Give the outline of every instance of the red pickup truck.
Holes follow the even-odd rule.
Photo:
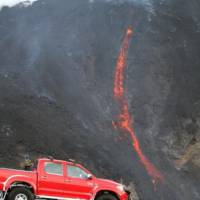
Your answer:
[[[97,178],[81,165],[74,162],[70,162],[59,160],[44,158],[38,160],[37,168],[32,171],[16,170],[14,169],[0,168],[0,200],[32,200],[36,198],[43,199],[48,199],[87,200],[126,200],[129,198],[130,194],[123,185],[113,181],[104,179]]]

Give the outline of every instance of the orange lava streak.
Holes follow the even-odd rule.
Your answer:
[[[117,98],[123,98],[124,96],[124,85],[123,87],[124,81],[124,75],[123,77],[125,67],[126,65],[127,54],[129,45],[129,40],[131,39],[133,32],[133,30],[129,27],[126,32],[125,38],[124,39],[122,49],[121,47],[120,52],[117,61],[115,74],[114,87],[114,96]]]
[[[124,92],[124,70],[125,70],[128,51],[130,40],[133,34],[133,30],[130,26],[126,31],[124,39],[119,54],[116,65],[114,81],[114,88],[113,90],[114,96],[119,104],[120,108],[121,108],[121,112],[119,115],[119,120],[116,124],[115,122],[115,127],[119,128],[127,132],[130,136],[132,140],[132,145],[136,152],[141,162],[147,171],[147,173],[151,176],[153,184],[160,182],[164,182],[164,178],[160,172],[160,171],[156,169],[154,165],[150,162],[142,152],[139,142],[136,136],[132,127],[132,118],[129,112],[128,103],[125,97]]]

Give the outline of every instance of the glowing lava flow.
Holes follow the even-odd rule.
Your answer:
[[[116,65],[114,81],[114,87],[113,92],[116,99],[120,107],[121,111],[119,115],[119,120],[115,125],[116,128],[119,128],[127,132],[130,136],[132,140],[132,145],[136,152],[141,162],[145,168],[147,172],[152,179],[153,184],[155,184],[159,182],[164,182],[164,178],[160,172],[160,171],[156,169],[154,165],[150,162],[142,152],[139,142],[136,136],[132,127],[132,118],[129,112],[128,103],[125,96],[124,91],[124,72],[126,65],[127,56],[130,40],[133,34],[133,30],[130,26],[126,31],[124,39],[119,54]]]

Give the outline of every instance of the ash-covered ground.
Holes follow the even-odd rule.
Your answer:
[[[0,162],[0,166],[17,167],[27,154],[32,158],[48,155],[61,159],[73,158],[84,165],[96,175],[117,180],[123,179],[125,183],[134,183],[140,199],[145,200],[200,200],[200,94],[199,90],[200,82],[200,2],[196,0],[115,0],[40,0],[27,7],[21,4],[11,8],[3,7],[0,12]],[[117,119],[118,108],[113,97],[113,84],[115,65],[125,30],[130,25],[134,28],[134,34],[130,45],[125,79],[126,87],[126,94],[134,121],[134,128],[141,145],[143,152],[149,159],[161,172],[165,178],[165,183],[154,186],[132,147],[130,137],[115,129],[111,123]]]

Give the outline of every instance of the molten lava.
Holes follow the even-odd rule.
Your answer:
[[[141,162],[145,168],[147,172],[152,179],[153,184],[164,181],[164,178],[160,171],[156,169],[156,168],[147,158],[143,153],[140,146],[139,142],[136,136],[132,126],[132,118],[129,112],[128,103],[124,93],[124,70],[125,70],[128,51],[130,40],[133,34],[133,30],[130,26],[126,31],[124,39],[119,54],[116,65],[114,81],[114,87],[113,92],[116,99],[120,107],[121,111],[119,115],[119,121],[113,125],[116,128],[118,128],[124,131],[130,135],[132,141],[132,145],[138,156]]]

